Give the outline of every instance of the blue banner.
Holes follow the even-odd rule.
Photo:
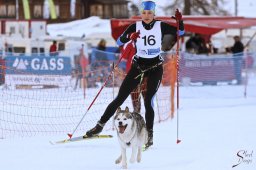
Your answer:
[[[36,57],[32,56],[9,56],[5,58],[6,64],[6,74],[21,74],[46,75],[71,75],[71,62],[69,57],[60,57],[40,56]]]

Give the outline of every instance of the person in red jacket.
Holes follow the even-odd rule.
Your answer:
[[[83,85],[84,91],[87,86],[86,73],[86,71],[87,67],[89,62],[88,63],[88,58],[85,56],[84,51],[84,45],[82,45],[82,47],[80,51],[80,64],[82,71],[82,73]]]
[[[58,54],[57,49],[57,41],[54,40],[51,46],[50,45],[50,50],[49,53],[50,51],[50,56],[56,56]]]
[[[86,70],[88,65],[88,60],[84,53],[84,45],[82,45],[82,48],[78,51],[80,51],[78,56],[76,56],[75,61],[76,77],[76,81],[74,89],[75,91],[77,87],[79,82],[81,83],[79,84],[83,84],[84,91],[87,86],[86,74]],[[83,82],[80,82],[81,81]]]

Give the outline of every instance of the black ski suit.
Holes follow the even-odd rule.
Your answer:
[[[163,73],[163,65],[162,67],[163,60],[161,56],[159,55],[153,58],[143,58],[139,56],[135,55],[132,64],[131,68],[121,85],[119,92],[116,98],[109,104],[101,118],[100,122],[104,124],[113,116],[117,108],[123,104],[123,103],[133,90],[139,85],[142,71],[148,70],[144,73],[144,77],[147,77],[147,89],[144,103],[145,107],[145,112],[146,126],[148,130],[153,130],[154,118],[153,100],[161,82]],[[176,34],[177,32],[176,27],[171,26],[167,23],[161,22],[161,35],[163,40],[164,35],[172,35],[174,38],[173,42],[168,42],[173,45],[176,41]],[[119,38],[117,43],[126,43],[130,41],[129,36],[131,33],[136,32],[136,23],[129,26],[126,30]],[[152,29],[156,21],[157,20],[153,20],[149,25],[141,21],[144,28],[148,30]],[[183,21],[180,25],[180,30],[182,31],[184,30],[183,25]]]

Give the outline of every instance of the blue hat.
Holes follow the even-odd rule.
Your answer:
[[[141,3],[141,8],[142,12],[144,10],[150,10],[154,12],[155,10],[156,5],[155,2],[151,1],[145,1]]]

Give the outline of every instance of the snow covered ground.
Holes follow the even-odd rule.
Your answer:
[[[143,153],[142,158],[142,162],[133,164],[128,163],[128,169],[133,170],[237,170],[256,170],[256,128],[255,124],[256,120],[256,79],[255,75],[251,75],[248,88],[248,95],[245,99],[243,95],[244,86],[229,85],[207,86],[188,86],[179,88],[181,96],[179,114],[179,138],[182,142],[176,145],[177,115],[173,120],[169,120],[155,125],[154,134],[154,146],[149,150]],[[52,145],[48,142],[66,138],[66,134],[55,136],[49,136],[24,138],[4,139],[0,140],[0,156],[1,170],[68,170],[72,169],[79,170],[114,170],[121,169],[121,166],[114,163],[120,152],[118,141],[115,131],[104,131],[103,134],[114,134],[113,138],[77,142],[58,145]],[[130,150],[127,155],[129,160],[130,154]],[[232,165],[240,164],[233,168]]]
[[[179,131],[179,138],[182,142],[176,145],[177,121],[177,116],[173,119],[155,125],[154,134],[154,146],[149,150],[143,153],[142,158],[142,162],[133,164],[128,163],[128,169],[133,170],[240,170],[256,170],[256,128],[255,124],[256,120],[256,78],[254,74],[250,82],[246,99],[243,95],[244,86],[231,86],[226,85],[210,86],[189,86],[180,88]],[[79,170],[114,170],[121,169],[121,166],[114,163],[120,152],[119,146],[115,131],[104,131],[103,134],[113,134],[114,138],[78,142],[60,145],[52,145],[48,142],[67,138],[66,134],[55,136],[50,136],[23,138],[0,139],[0,170],[68,170],[72,169]],[[89,23],[84,23],[72,22],[72,25],[64,25],[60,30],[55,29],[54,25],[48,27],[49,33],[64,34],[67,29],[72,36],[81,36],[85,33],[78,30],[84,30],[83,26]],[[248,16],[256,15],[252,12],[251,7],[255,10],[255,1],[239,0],[239,15]],[[98,18],[92,18],[95,24],[90,29],[99,32],[109,32],[111,27],[104,25],[109,21],[99,22],[97,25]],[[106,29],[100,29],[101,23]],[[130,156],[130,152],[128,152],[128,160]],[[246,13],[241,12],[243,8]],[[237,165],[236,167],[232,168],[233,165]],[[87,35],[90,33],[86,30]]]

